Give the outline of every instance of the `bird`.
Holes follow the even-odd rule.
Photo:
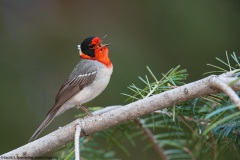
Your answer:
[[[113,66],[111,61],[109,57],[109,51],[108,46],[111,44],[103,44],[103,41],[106,36],[102,38],[91,36],[93,37],[86,38],[78,47],[79,51],[80,59],[78,63],[73,70],[67,80],[63,83],[56,96],[54,104],[47,114],[45,119],[29,140],[29,142],[34,141],[45,128],[52,122],[54,118],[58,116],[67,110],[75,107],[80,108],[86,112],[89,116],[93,116],[88,110],[88,109],[82,105],[92,100],[96,97],[105,89],[109,82],[113,71]]]

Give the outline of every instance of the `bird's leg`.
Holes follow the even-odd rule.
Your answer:
[[[82,105],[77,105],[77,108],[79,108],[83,110],[87,115],[88,116],[93,117],[93,114],[90,112],[89,111],[87,108]]]

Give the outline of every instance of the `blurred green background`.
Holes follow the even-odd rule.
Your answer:
[[[125,104],[126,97],[119,94],[128,91],[126,87],[132,83],[139,83],[138,77],[147,74],[146,66],[150,67],[155,74],[160,76],[171,68],[180,65],[188,70],[189,75],[188,82],[203,78],[202,74],[212,69],[206,66],[207,63],[217,64],[214,57],[225,58],[225,51],[231,54],[234,50],[238,55],[240,49],[239,45],[240,39],[240,1],[199,1],[177,0],[169,1],[163,0],[141,1],[134,0],[130,1],[112,1],[108,0],[98,1],[58,1],[54,0],[50,1],[45,0],[39,1],[35,0],[27,1],[14,1],[0,0],[0,105],[1,109],[0,120],[0,154],[16,148],[26,143],[33,133],[44,119],[46,114],[53,104],[56,93],[79,60],[77,45],[81,43],[84,38],[91,36],[103,36],[107,34],[106,43],[111,43],[110,50],[110,57],[114,65],[114,72],[108,88],[96,99],[86,104],[86,106],[105,106],[117,104]],[[73,120],[73,116],[81,111],[72,109],[59,117],[50,125],[42,135],[51,132],[59,126],[65,125]],[[146,153],[131,146],[129,148],[133,152],[131,157],[141,156],[143,160],[152,155],[151,151]]]

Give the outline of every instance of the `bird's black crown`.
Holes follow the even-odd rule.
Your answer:
[[[89,45],[91,44],[93,39],[94,39],[94,37],[90,37],[88,38],[87,38],[82,42],[81,47],[81,51],[85,54],[93,58],[94,57],[95,57],[94,49]]]

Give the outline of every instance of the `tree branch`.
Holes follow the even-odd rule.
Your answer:
[[[236,76],[235,78],[235,71],[231,71],[226,73],[219,76],[210,76],[205,78],[164,92],[153,96],[142,99],[124,106],[112,106],[107,109],[106,108],[104,112],[96,111],[101,114],[93,114],[94,116],[76,120],[69,124],[39,139],[2,155],[2,157],[6,156],[7,157],[13,156],[26,157],[32,157],[41,156],[51,151],[53,151],[65,144],[66,144],[74,139],[76,125],[80,125],[81,130],[82,128],[81,136],[88,135],[123,123],[130,120],[136,119],[136,118],[164,108],[171,107],[185,101],[190,100],[194,98],[200,97],[218,92],[220,88],[223,92],[227,91],[217,85],[213,85],[216,78],[220,80],[225,86],[230,87],[234,90],[240,90],[240,82]],[[240,100],[235,100],[236,96],[235,96],[233,101],[238,107],[238,101]],[[226,92],[226,94],[229,95],[233,93]]]
[[[229,84],[227,84],[221,81],[221,79],[217,77],[213,77],[211,80],[211,82],[212,86],[217,88],[221,90],[226,94],[229,96],[229,97],[238,108],[240,109],[240,100],[238,96],[230,86],[229,88]]]

